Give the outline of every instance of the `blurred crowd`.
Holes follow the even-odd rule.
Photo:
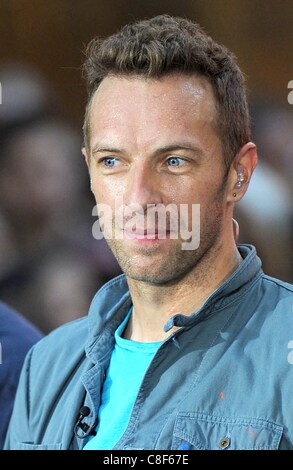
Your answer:
[[[50,87],[34,69],[18,64],[12,64],[0,67],[2,90],[2,102],[0,109],[0,299],[21,312],[45,333],[66,322],[87,314],[92,297],[103,283],[121,272],[104,240],[95,240],[92,235],[94,200],[90,192],[88,174],[80,151],[82,144],[82,132],[69,124],[60,111],[56,98]],[[287,281],[293,281],[292,238],[293,124],[293,108],[259,103],[252,108],[254,141],[258,144],[260,161],[247,194],[237,208],[236,217],[240,226],[240,242],[255,244],[267,273]]]
[[[94,294],[105,281],[121,272],[104,240],[94,240],[92,233],[94,199],[90,192],[87,170],[81,153],[82,141],[82,131],[74,129],[62,116],[56,98],[47,83],[30,67],[18,65],[10,65],[0,69],[3,99],[0,108],[0,140],[1,144],[0,173],[0,299],[19,311],[46,333],[59,325],[87,314],[90,302]]]
[[[293,108],[285,100],[282,106],[272,101],[267,100],[260,100],[256,98],[251,106],[253,140],[257,144],[259,161],[253,176],[247,193],[237,207],[235,214],[240,226],[240,242],[249,242],[255,245],[263,263],[263,269],[268,274],[288,282],[293,282],[293,173]]]

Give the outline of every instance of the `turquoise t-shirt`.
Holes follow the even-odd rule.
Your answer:
[[[130,316],[131,310],[124,321],[117,329],[115,333],[115,344],[106,376],[103,387],[101,401],[98,416],[98,424],[96,428],[97,435],[91,438],[84,447],[84,450],[111,450],[122,436],[128,424],[134,403],[141,383],[144,375],[151,361],[157,350],[162,343],[158,342],[144,343],[128,340],[121,337]]]

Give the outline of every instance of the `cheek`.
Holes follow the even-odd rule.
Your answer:
[[[220,178],[216,180],[209,178],[206,179],[202,178],[197,178],[187,184],[186,180],[180,188],[176,187],[175,195],[175,199],[174,201],[177,205],[184,204],[189,206],[189,212],[191,212],[191,205],[200,205],[200,212],[203,217],[212,215],[213,211],[217,211],[220,206],[224,205],[225,201],[225,194],[223,188],[222,180]]]
[[[103,178],[99,176],[92,176],[92,190],[94,194],[97,203],[107,203],[111,205],[114,203],[116,198],[122,198],[124,191],[124,187],[118,179],[112,178]]]
[[[206,196],[206,184],[200,177],[196,178],[195,177],[189,178],[183,177],[179,179],[174,184],[170,185],[168,193],[173,202],[177,204],[200,204],[205,200]]]

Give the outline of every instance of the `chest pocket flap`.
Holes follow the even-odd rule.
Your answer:
[[[232,418],[211,415],[203,413],[180,413],[176,419],[173,436],[172,449],[195,450],[277,450],[281,439],[283,427],[266,420],[246,417]]]
[[[13,449],[16,450],[60,450],[62,449],[62,445],[61,443],[49,444],[40,444],[24,443],[20,443],[20,442],[16,444]]]

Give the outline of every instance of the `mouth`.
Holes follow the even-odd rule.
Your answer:
[[[151,242],[169,239],[170,237],[170,233],[172,233],[168,230],[160,230],[156,228],[152,229],[143,229],[137,228],[134,230],[123,229],[123,238],[130,240],[132,240],[142,242]]]

